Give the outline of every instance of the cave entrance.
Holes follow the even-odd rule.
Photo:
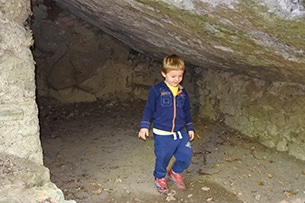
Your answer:
[[[279,194],[289,188],[287,183],[291,182],[291,188],[295,189],[296,181],[291,181],[290,177],[296,174],[296,170],[285,169],[287,164],[293,169],[303,168],[299,163],[292,160],[287,156],[273,151],[251,141],[242,139],[237,132],[220,123],[197,120],[196,131],[196,141],[192,145],[194,153],[192,164],[185,174],[188,190],[176,192],[175,190],[165,197],[158,194],[153,186],[152,173],[154,166],[153,140],[152,135],[145,143],[137,138],[137,132],[148,90],[153,84],[160,80],[160,62],[136,52],[124,44],[59,7],[51,0],[33,1],[33,20],[31,26],[33,31],[35,44],[33,54],[36,64],[37,103],[39,108],[40,137],[44,154],[44,165],[50,169],[51,181],[63,190],[66,199],[72,199],[80,203],[121,202],[160,202],[180,200],[187,202],[202,202],[202,200],[220,202],[251,202],[259,200],[267,202],[278,202],[283,199]],[[186,73],[184,84],[191,96],[193,111],[197,110],[196,82],[191,71]],[[265,159],[265,154],[272,155],[272,160]],[[303,187],[303,182],[299,181],[299,188]],[[255,175],[256,180],[250,179]],[[288,172],[293,173],[287,176]]]

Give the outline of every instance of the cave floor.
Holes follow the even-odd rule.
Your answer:
[[[187,189],[182,191],[174,188],[173,184],[169,181],[170,194],[160,195],[155,188],[152,175],[154,165],[153,136],[151,136],[145,141],[138,139],[137,134],[144,103],[139,101],[125,102],[113,102],[99,101],[94,103],[60,104],[51,99],[42,98],[38,100],[40,114],[41,140],[44,153],[44,165],[50,169],[51,179],[64,193],[67,200],[75,200],[79,203],[90,203],[113,202],[122,203],[147,202],[151,203],[172,202],[198,203],[203,202],[234,203],[244,202],[248,203],[259,202],[282,203],[286,202],[305,203],[305,164],[284,152],[278,152],[265,147],[250,139],[245,139],[237,132],[227,127],[221,123],[195,119],[196,137],[192,142],[193,152],[192,164],[184,173]]]

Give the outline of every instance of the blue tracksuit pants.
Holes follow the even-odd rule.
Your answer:
[[[158,135],[154,133],[154,150],[156,158],[155,163],[155,167],[153,175],[157,178],[162,178],[166,176],[167,172],[167,167],[173,155],[175,157],[175,161],[171,169],[176,173],[181,173],[190,165],[192,157],[192,150],[190,142],[189,136],[186,132],[182,130],[172,135]]]

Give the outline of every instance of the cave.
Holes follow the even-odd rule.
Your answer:
[[[305,152],[304,144],[305,134],[303,121],[305,116],[304,103],[305,98],[304,67],[304,5],[303,1],[277,1],[273,0],[242,2],[232,0],[223,2],[203,0],[179,1],[105,1],[101,2],[53,0],[21,0],[2,3],[1,31],[0,100],[1,155],[0,159],[1,175],[4,181],[0,185],[0,202],[60,203],[77,202],[162,202],[166,201],[185,202],[303,202],[305,190],[303,185]],[[166,195],[158,194],[153,184],[152,175],[154,161],[152,132],[146,141],[139,140],[137,136],[144,107],[150,87],[163,79],[160,73],[162,58],[173,53],[182,57],[187,65],[182,84],[187,90],[191,99],[191,111],[195,127],[195,139],[192,143],[193,153],[192,163],[184,173],[187,190],[176,190],[169,181],[170,192]]]

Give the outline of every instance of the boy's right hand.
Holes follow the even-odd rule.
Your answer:
[[[146,140],[146,137],[150,136],[149,135],[149,130],[146,128],[141,128],[138,134],[138,137],[144,140]]]

